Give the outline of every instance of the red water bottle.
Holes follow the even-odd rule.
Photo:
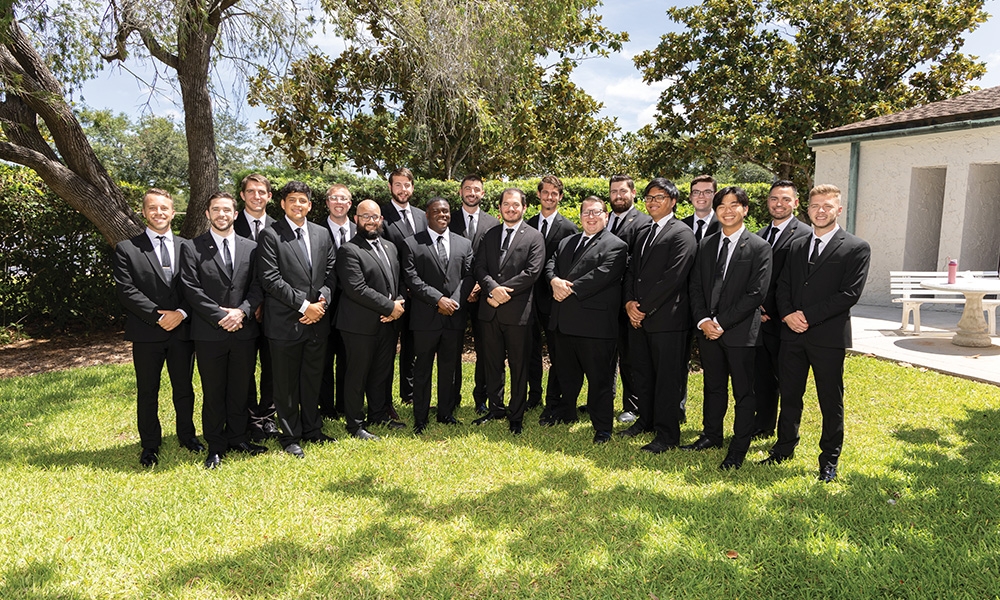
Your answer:
[[[948,284],[955,284],[956,281],[958,262],[956,259],[949,259],[948,264]]]

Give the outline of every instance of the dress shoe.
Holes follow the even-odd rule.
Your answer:
[[[541,406],[541,401],[538,399],[533,400],[529,399],[526,404],[525,409],[526,412],[532,410]]]
[[[246,442],[241,442],[241,443],[230,447],[231,450],[247,454],[254,456],[266,453],[268,449],[264,446]]]
[[[589,408],[587,404],[582,404],[584,405],[579,405],[577,408],[578,412],[583,414],[587,414],[589,410]]]
[[[630,427],[617,433],[618,436],[624,438],[631,438],[644,433],[644,429],[637,424],[639,423],[634,423]]]
[[[610,441],[612,436],[611,431],[605,430],[599,430],[594,433],[593,442],[595,444],[602,444],[606,443]]]
[[[835,464],[829,463],[820,468],[819,475],[819,480],[825,483],[831,483],[837,478],[837,465]]]
[[[326,420],[335,421],[340,419],[340,416],[336,410],[331,411],[325,411],[321,412],[321,417]]]
[[[284,452],[294,456],[301,459],[305,457],[305,455],[302,449],[299,444],[293,443],[284,447]]]
[[[774,430],[757,429],[751,433],[751,439],[756,440],[768,439],[774,436]]]
[[[680,446],[681,450],[694,451],[700,451],[712,448],[722,448],[722,442],[713,442],[708,438],[704,436],[700,436],[697,440],[691,444]]]
[[[184,441],[183,439],[180,444],[185,448],[191,452],[196,453],[202,452],[206,450],[205,446],[199,441],[197,437],[193,437],[188,440]]]
[[[220,466],[221,462],[221,455],[216,453],[209,453],[204,463],[204,469],[212,470]]]
[[[522,421],[514,421],[510,423],[509,428],[510,433],[516,435],[520,435],[523,430]]]
[[[395,418],[371,423],[371,425],[380,426],[386,427],[391,430],[398,430],[406,428],[406,424],[398,420],[398,417]]]
[[[463,423],[451,415],[443,417],[437,417],[437,422],[442,424],[453,425],[459,425]]]
[[[423,434],[427,427],[427,423],[415,423],[413,429],[414,435],[419,435]]]
[[[143,448],[140,457],[140,464],[144,467],[151,467],[158,463],[158,448]]]
[[[500,418],[487,413],[483,416],[472,421],[472,424],[477,425],[482,425],[491,422]]]
[[[401,398],[401,403],[405,405],[412,405],[413,403],[413,398],[412,396],[410,397],[405,397]]]
[[[658,454],[668,450],[676,449],[677,445],[669,444],[655,439],[651,442],[641,447],[641,450],[654,454]]]
[[[768,457],[758,462],[758,465],[768,466],[771,465],[778,465],[793,457],[791,455],[784,456],[772,453]]]
[[[539,419],[539,425],[545,427],[550,427],[555,426],[557,422],[555,418],[549,415],[542,415]]]
[[[265,421],[259,429],[254,429],[251,433],[251,437],[256,443],[270,439],[278,439],[279,431],[274,422],[270,421]]]
[[[635,412],[629,411],[623,411],[617,418],[618,421],[624,423],[631,423],[637,420],[638,416]]]
[[[728,454],[719,466],[719,470],[736,470],[740,469],[744,461],[744,456]]]
[[[394,407],[390,405],[387,409],[386,413],[391,421],[402,421]]]
[[[475,406],[475,410],[476,414],[483,415],[487,414],[488,408],[485,403],[477,403]]]
[[[318,444],[324,444],[338,441],[333,437],[320,432],[316,437],[309,438],[305,438],[304,441],[309,443]]]
[[[362,440],[371,441],[375,441],[380,439],[378,436],[373,434],[362,428],[357,430],[351,434],[354,438]]]

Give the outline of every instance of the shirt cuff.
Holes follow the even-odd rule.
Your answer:
[[[299,310],[300,313],[304,315],[310,304],[308,300],[304,300]]]

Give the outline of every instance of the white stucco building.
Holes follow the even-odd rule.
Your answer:
[[[957,258],[960,270],[995,270],[1000,262],[1000,86],[817,133],[809,142],[816,156],[815,183],[835,183],[844,193],[845,214],[840,224],[872,244],[872,258],[868,282],[861,302],[865,304],[889,304],[889,270],[945,271],[948,258]]]

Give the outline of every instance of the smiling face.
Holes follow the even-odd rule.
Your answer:
[[[630,181],[618,181],[610,184],[610,201],[613,211],[618,214],[623,213],[633,206],[636,193]]]
[[[562,197],[562,193],[555,185],[548,183],[542,183],[538,194],[541,206],[541,211],[543,215],[547,216],[556,210],[558,204]]]
[[[235,200],[228,197],[218,197],[210,200],[209,208],[206,211],[206,215],[211,225],[212,230],[222,237],[226,237],[231,229],[236,215]]]
[[[281,201],[282,208],[286,216],[299,227],[302,227],[305,223],[307,215],[311,209],[312,205],[307,195],[301,192],[289,192]]]
[[[393,201],[402,206],[406,206],[408,203],[413,191],[413,183],[405,175],[393,175],[390,179],[390,191]]]
[[[466,180],[462,185],[460,192],[463,205],[469,208],[473,213],[475,208],[479,206],[484,196],[484,189],[482,181],[470,180]]]
[[[644,198],[648,214],[652,217],[654,221],[658,221],[673,212],[676,200],[672,198],[665,189],[657,187],[651,187]]]
[[[450,223],[450,207],[446,200],[433,200],[426,208],[425,214],[428,222],[428,227],[437,234],[443,234],[447,229]]]
[[[327,207],[331,218],[334,222],[342,224],[346,221],[347,214],[352,205],[350,193],[346,187],[330,187],[326,199]]]
[[[839,194],[831,193],[825,194],[817,194],[810,197],[808,208],[808,214],[814,228],[814,232],[817,236],[821,236],[830,231],[837,225],[837,218],[842,211]]]
[[[793,213],[798,204],[798,199],[794,188],[788,187],[775,187],[770,192],[767,199],[767,205],[769,213],[775,223],[780,224],[789,218]]]
[[[503,194],[500,207],[500,212],[504,222],[509,225],[513,225],[517,223],[522,219],[525,209],[521,195],[513,191],[508,191]]]
[[[381,210],[378,204],[370,200],[365,200],[358,204],[358,209],[356,215],[356,222],[363,235],[367,239],[374,239],[380,236],[382,229],[382,221]]]
[[[143,204],[143,215],[149,228],[156,233],[161,235],[166,233],[170,230],[170,226],[175,213],[172,199],[165,196],[154,193],[149,193],[144,197]]]
[[[703,181],[691,185],[690,199],[695,211],[698,216],[705,216],[710,212],[715,191],[712,183]]]
[[[592,236],[603,230],[607,223],[608,216],[603,201],[586,200],[581,204],[580,215],[584,233],[588,236]]]
[[[735,194],[726,194],[722,199],[719,205],[715,210],[716,217],[722,226],[724,235],[730,235],[739,229],[742,225],[749,207],[743,206]]]
[[[244,202],[244,210],[252,217],[258,219],[263,217],[267,202],[271,200],[272,194],[268,189],[267,185],[262,182],[253,180],[247,180],[244,189],[239,193]]]

